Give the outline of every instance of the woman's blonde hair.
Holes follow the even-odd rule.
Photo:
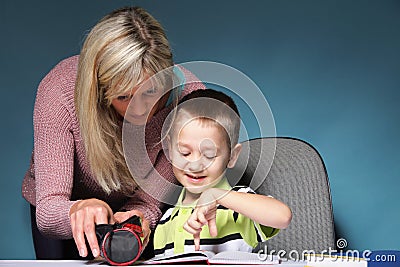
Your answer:
[[[80,54],[75,92],[75,102],[81,133],[92,173],[105,192],[121,191],[127,194],[131,193],[136,184],[126,164],[122,146],[122,120],[110,103],[118,96],[126,94],[148,77],[160,71],[173,65],[172,53],[164,31],[159,22],[143,9],[138,7],[126,7],[114,11],[99,21],[90,32],[85,41]]]

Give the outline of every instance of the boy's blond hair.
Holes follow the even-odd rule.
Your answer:
[[[188,122],[192,120],[199,120],[202,125],[209,126],[215,126],[220,128],[225,133],[227,144],[230,149],[234,148],[238,141],[241,121],[238,109],[235,103],[231,97],[222,92],[211,89],[207,89],[205,90],[196,90],[181,99],[178,104],[175,117],[169,134],[170,138],[177,136],[177,132]]]

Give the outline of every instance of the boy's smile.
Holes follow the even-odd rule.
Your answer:
[[[205,180],[206,176],[199,176],[188,174],[186,174],[187,178],[190,179],[191,182],[194,183],[199,183],[203,181],[204,178]]]

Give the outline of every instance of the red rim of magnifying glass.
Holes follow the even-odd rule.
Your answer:
[[[133,259],[127,262],[115,262],[110,259],[107,254],[105,248],[105,243],[111,233],[112,232],[108,232],[105,236],[103,240],[101,249],[102,249],[105,259],[111,264],[117,266],[124,266],[129,265],[133,263],[139,258],[141,253],[137,253],[136,257]],[[120,231],[128,231],[134,235],[138,241],[139,246],[138,251],[138,252],[142,251],[142,242],[140,238],[135,231],[129,228],[124,228],[126,229],[117,229],[113,231],[114,233]]]

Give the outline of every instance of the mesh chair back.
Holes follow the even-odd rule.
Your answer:
[[[295,249],[300,255],[306,250],[313,250],[318,253],[330,248],[335,249],[335,233],[330,188],[326,169],[320,154],[310,144],[298,139],[278,137],[279,138],[263,138],[253,139],[242,143],[243,148],[235,168],[228,170],[227,175],[228,179],[232,185],[249,185],[258,193],[272,196],[284,202],[291,208],[293,216],[292,221],[287,229],[281,230],[279,234],[266,242],[268,251],[275,250],[275,251],[284,250],[288,253]],[[276,149],[274,154],[275,144]]]

